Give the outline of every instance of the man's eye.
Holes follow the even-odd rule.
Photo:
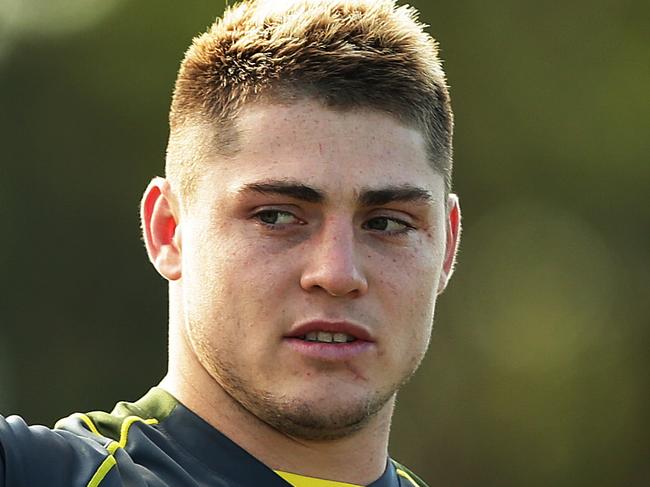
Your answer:
[[[258,220],[265,224],[270,225],[280,225],[287,224],[298,223],[299,221],[294,215],[288,212],[277,210],[265,210],[258,212],[255,216]]]
[[[385,217],[376,217],[367,221],[363,226],[367,229],[393,234],[406,233],[414,228],[401,220]]]

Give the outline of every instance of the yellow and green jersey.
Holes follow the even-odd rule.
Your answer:
[[[42,426],[29,426],[18,416],[0,417],[0,487],[46,486],[51,487],[194,487],[200,486],[221,487],[231,486],[252,487],[361,487],[344,483],[307,477],[288,472],[276,472],[265,465],[191,411],[163,389],[153,388],[141,399],[133,403],[119,402],[112,412],[76,413],[58,422],[53,429]],[[382,476],[367,487],[427,487],[414,474],[390,459]]]

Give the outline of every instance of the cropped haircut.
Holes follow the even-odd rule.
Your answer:
[[[257,102],[288,104],[305,99],[313,99],[334,110],[370,109],[389,114],[405,125],[418,129],[424,137],[430,164],[444,177],[447,192],[451,187],[453,118],[447,84],[438,54],[437,42],[425,31],[426,26],[418,21],[416,10],[408,6],[398,6],[394,0],[245,0],[228,8],[205,33],[195,38],[182,61],[176,82],[170,112],[170,138],[167,153],[166,174],[185,196],[193,192],[202,163],[194,153],[196,146],[183,140],[196,124],[209,127],[214,135],[208,145],[223,156],[237,153],[237,116],[246,104]]]

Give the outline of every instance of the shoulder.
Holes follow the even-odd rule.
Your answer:
[[[9,487],[24,485],[47,485],[54,486],[87,485],[89,481],[110,455],[106,449],[107,440],[91,434],[78,434],[71,431],[52,429],[42,426],[28,426],[20,416],[11,416],[7,418],[0,417],[0,487]]]
[[[150,414],[167,415],[176,405],[171,399],[157,401],[157,411],[143,411],[137,403],[118,403],[112,412],[75,413],[57,422],[53,429],[43,426],[29,426],[20,416],[0,417],[0,487],[14,487],[26,485],[47,485],[53,487],[88,486],[115,487],[123,485],[122,478],[142,469],[132,458],[132,454],[160,452],[161,434],[153,428],[160,420]]]

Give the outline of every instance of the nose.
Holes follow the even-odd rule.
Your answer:
[[[367,293],[368,285],[367,279],[358,259],[353,226],[350,222],[332,220],[324,224],[319,233],[315,235],[310,243],[312,252],[308,252],[307,259],[300,281],[300,285],[305,291],[312,292],[320,289],[332,296],[339,297],[358,297]]]

